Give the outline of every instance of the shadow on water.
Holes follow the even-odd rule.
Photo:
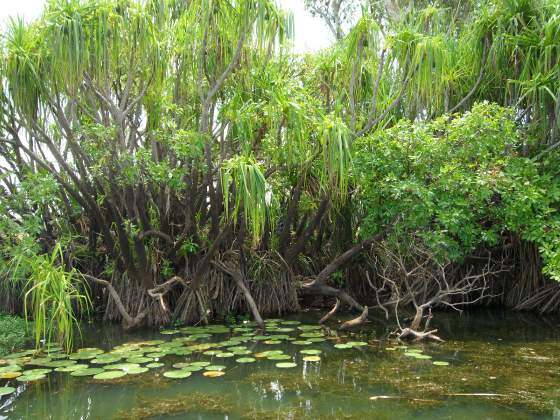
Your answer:
[[[1,384],[17,387],[16,393],[0,398],[0,418],[19,419],[186,419],[278,419],[451,418],[455,419],[488,418],[560,418],[560,318],[483,309],[464,313],[439,313],[434,321],[446,343],[414,345],[404,348],[383,339],[389,326],[375,322],[369,323],[359,332],[339,336],[335,329],[328,330],[324,341],[317,340],[309,345],[295,345],[289,340],[305,341],[304,331],[283,332],[289,339],[242,342],[253,355],[261,355],[255,363],[237,363],[236,359],[247,356],[222,357],[194,353],[186,356],[168,355],[158,358],[166,365],[137,375],[130,374],[112,381],[101,381],[88,377],[74,377],[66,373],[53,372],[45,379],[25,384],[11,380],[1,380]],[[124,343],[157,340],[169,341],[190,334],[164,335],[150,329],[127,334],[116,326],[91,325],[84,330],[84,347],[99,347],[106,351]],[[204,361],[225,366],[225,375],[214,378],[205,377],[198,370],[185,379],[172,379],[162,376],[174,363]],[[297,366],[284,369],[276,367],[277,360],[268,360],[259,353],[273,350],[283,352]],[[316,323],[320,313],[309,312],[285,318],[311,324]],[[196,343],[230,341],[230,333],[216,333],[208,337],[198,337]],[[320,361],[303,361],[302,349],[320,350]],[[338,349],[334,344],[363,340],[367,345]],[[286,328],[279,321],[268,324]],[[442,366],[434,365],[433,361],[450,363]],[[313,331],[308,336],[321,339]]]

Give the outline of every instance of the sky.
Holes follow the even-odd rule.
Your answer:
[[[305,52],[312,52],[327,46],[333,41],[332,36],[320,19],[312,17],[303,7],[303,0],[277,0],[282,8],[291,10],[294,14],[295,24],[295,50],[300,53]],[[5,23],[9,16],[22,16],[27,21],[38,17],[41,13],[46,0],[0,0],[0,22]]]

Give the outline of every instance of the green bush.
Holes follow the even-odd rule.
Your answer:
[[[371,137],[358,140],[355,145],[354,178],[362,214],[360,235],[368,236],[391,226],[393,234],[401,237],[401,243],[406,243],[411,234],[420,238],[437,256],[458,260],[474,251],[481,245],[492,246],[498,244],[503,234],[513,233],[538,245],[545,263],[545,272],[553,278],[560,279],[560,241],[558,231],[560,220],[557,210],[560,206],[560,180],[557,175],[557,157],[553,156],[543,164],[522,156],[523,144],[528,141],[523,132],[516,124],[513,111],[494,104],[482,103],[460,117],[451,120],[445,116],[427,123],[404,121],[387,130],[380,130]]]
[[[0,356],[10,353],[15,350],[24,346],[27,339],[27,328],[25,320],[17,316],[4,314],[0,314]]]

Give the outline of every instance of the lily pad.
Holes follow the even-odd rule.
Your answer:
[[[16,388],[7,386],[5,387],[1,387],[0,390],[0,396],[4,396],[9,395],[16,391]]]
[[[351,341],[347,343],[347,344],[353,347],[359,347],[366,346],[367,344],[367,342],[359,341]]]
[[[86,369],[81,369],[71,372],[70,375],[73,376],[77,377],[92,376],[102,373],[105,371],[103,368],[84,368]]]
[[[218,350],[207,350],[209,351],[204,351],[202,354],[209,356],[216,356],[222,352]]]
[[[318,325],[299,325],[297,328],[302,331],[309,331],[318,330],[322,329],[322,326]]]
[[[125,372],[128,374],[132,375],[141,374],[149,371],[149,369],[145,367],[138,367],[134,368],[131,368],[126,370]]]
[[[0,368],[0,373],[18,371],[20,371],[22,368],[18,365],[12,364],[14,365],[3,366],[5,367]]]
[[[321,350],[313,349],[303,349],[305,350],[300,350],[301,355],[302,354],[309,355],[317,355],[322,353],[322,351]]]
[[[67,366],[64,367],[60,367],[55,369],[56,372],[66,372],[64,373],[73,372],[82,369],[87,369],[88,367],[88,365],[82,364],[76,364]]]
[[[320,338],[324,337],[324,334],[321,332],[307,332],[299,335],[299,337],[306,338]]]
[[[321,360],[321,357],[319,356],[313,355],[309,355],[311,356],[307,356],[303,357],[303,360],[309,362],[316,362]]]
[[[109,356],[105,357],[99,357],[92,360],[91,361],[92,364],[109,364],[114,363],[119,361],[123,358],[119,356]]]
[[[293,341],[292,344],[297,345],[311,345],[312,343],[312,341],[306,340],[295,340],[297,341]]]
[[[433,365],[440,366],[449,366],[449,362],[443,361],[433,361]]]
[[[271,355],[266,358],[269,360],[277,361],[280,360],[288,360],[292,358],[291,356],[284,354],[274,354],[276,355]]]
[[[224,375],[226,373],[222,371],[207,371],[203,373],[203,376],[213,378],[219,377]]]
[[[284,325],[300,325],[301,323],[300,321],[292,320],[287,320],[279,322]]]
[[[189,363],[193,366],[206,367],[210,365],[212,363],[204,361],[198,361],[200,362],[195,362]]]
[[[260,358],[265,358],[274,355],[279,355],[283,354],[283,351],[281,350],[270,350],[272,351],[268,351],[257,353],[256,352],[255,357]]]
[[[308,338],[307,341],[312,343],[323,342],[327,340],[323,337],[311,337],[313,338]]]
[[[353,346],[347,343],[338,343],[334,345],[335,348],[340,349],[351,349],[352,347]]]
[[[155,363],[150,363],[146,365],[146,367],[151,369],[156,368],[160,368],[165,366],[165,364],[160,362],[153,362]]]
[[[12,372],[6,372],[0,373],[0,379],[10,380],[13,379],[23,375],[22,374],[20,371],[14,371]]]
[[[126,359],[127,364],[128,363],[134,363],[141,364],[146,363],[153,362],[153,359],[148,357],[133,357]]]
[[[242,358],[236,359],[236,362],[241,363],[252,363],[256,361],[256,359],[251,357],[244,357],[246,358]]]
[[[171,335],[178,334],[181,332],[178,330],[164,330],[160,331],[160,334],[165,335]]]
[[[236,354],[229,352],[223,352],[215,355],[217,356],[215,357],[220,358],[227,358],[232,357]]]
[[[27,375],[22,375],[16,378],[17,381],[22,382],[31,382],[44,379],[46,378],[46,375],[42,374],[31,374]]]
[[[112,370],[110,371],[106,371],[93,376],[93,379],[100,380],[110,380],[120,378],[128,374],[124,371],[116,370]]]
[[[31,370],[26,370],[21,373],[24,375],[45,375],[52,372],[52,369],[29,369]]]
[[[140,365],[136,363],[121,363],[119,364],[114,364],[105,366],[106,371],[107,370],[122,370],[126,371],[132,369],[141,367],[140,366]]]
[[[192,375],[192,372],[185,370],[176,370],[174,371],[168,371],[164,373],[163,374],[164,377],[175,379],[181,379],[186,378]]]
[[[296,363],[288,362],[279,362],[281,363],[276,363],[276,367],[281,368],[292,368],[297,366],[297,364]]]
[[[281,344],[281,341],[279,340],[266,340],[265,339],[264,344],[270,345],[274,345]]]
[[[210,371],[221,371],[225,369],[226,367],[227,366],[219,365],[210,365],[206,367],[205,366],[205,370]]]
[[[192,366],[187,366],[182,369],[183,370],[184,370],[192,372],[196,372],[205,369],[201,366],[197,366],[191,365]]]

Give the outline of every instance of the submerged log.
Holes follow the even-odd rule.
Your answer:
[[[430,331],[422,332],[416,331],[410,328],[404,328],[398,336],[399,340],[408,340],[412,339],[412,341],[416,342],[421,341],[425,339],[429,339],[440,342],[443,342],[444,340],[434,334],[439,330],[435,329]]]

